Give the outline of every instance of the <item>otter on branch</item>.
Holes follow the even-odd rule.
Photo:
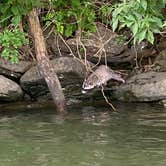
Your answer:
[[[82,87],[84,90],[88,90],[92,89],[96,87],[99,87],[103,85],[106,85],[108,81],[112,79],[118,81],[123,82],[124,84],[125,80],[121,77],[122,76],[111,69],[107,66],[106,65],[102,65],[100,66],[84,80]]]

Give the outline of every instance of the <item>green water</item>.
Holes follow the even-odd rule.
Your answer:
[[[53,113],[55,112],[49,108],[45,109],[24,111],[13,111],[0,113],[0,166],[166,166],[166,110],[160,107],[143,104],[138,105],[134,104],[123,104],[119,103],[118,106],[119,107],[118,112],[110,112],[108,107],[102,106],[77,106],[69,108],[70,112],[69,115],[63,118]]]

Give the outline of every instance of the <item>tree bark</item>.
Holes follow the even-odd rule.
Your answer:
[[[44,78],[52,95],[52,96],[58,112],[61,113],[65,113],[65,98],[62,89],[61,85],[58,78],[56,74],[53,70],[53,68],[50,63],[47,52],[44,38],[40,24],[37,12],[35,8],[29,13],[29,21],[31,32],[34,38],[35,48],[36,53],[36,57],[38,64],[39,70],[41,74]]]

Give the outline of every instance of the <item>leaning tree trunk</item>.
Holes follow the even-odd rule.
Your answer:
[[[50,63],[47,52],[45,43],[44,38],[40,24],[38,16],[36,9],[33,9],[29,14],[29,20],[31,32],[34,38],[35,47],[36,53],[36,58],[37,60],[40,73],[41,73],[45,80],[52,95],[54,101],[56,105],[57,111],[60,113],[65,113],[65,98],[62,89],[61,85],[57,76],[54,72],[53,68]]]

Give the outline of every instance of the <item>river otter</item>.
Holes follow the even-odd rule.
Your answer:
[[[107,82],[111,79],[125,83],[124,82],[126,81],[121,77],[122,76],[111,69],[107,66],[106,65],[102,65],[100,66],[84,80],[82,87],[85,90],[89,90],[94,88],[97,87],[104,85],[106,85]]]

